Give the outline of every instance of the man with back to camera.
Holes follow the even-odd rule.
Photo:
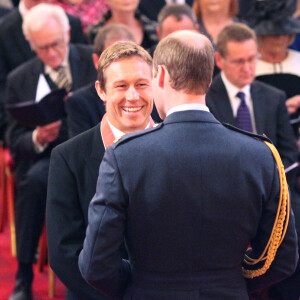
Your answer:
[[[49,175],[46,216],[47,224],[47,233],[50,264],[57,275],[67,287],[66,300],[87,300],[106,299],[108,298],[91,287],[82,279],[78,266],[78,256],[83,244],[87,223],[88,206],[95,192],[99,168],[106,147],[123,134],[153,126],[154,124],[150,116],[153,104],[151,84],[152,76],[152,60],[150,56],[144,49],[132,42],[122,42],[115,44],[104,51],[100,58],[98,66],[98,80],[96,84],[96,91],[106,105],[106,112],[100,124],[60,145],[52,151]],[[122,247],[122,257],[126,257],[126,253]]]
[[[91,285],[115,299],[150,299],[154,300],[173,299],[208,299],[249,299],[247,288],[251,291],[258,290],[288,276],[294,271],[298,258],[294,220],[292,215],[286,219],[284,215],[289,213],[288,196],[284,172],[279,173],[272,152],[264,142],[267,138],[243,132],[238,129],[224,127],[209,112],[205,104],[205,96],[211,82],[214,63],[214,50],[209,40],[201,34],[189,31],[179,31],[168,36],[160,42],[154,54],[154,78],[152,83],[154,98],[160,116],[165,121],[155,128],[125,136],[107,149],[100,167],[96,193],[89,207],[89,223],[83,249],[79,257],[79,267],[83,276]],[[124,238],[128,249],[129,260],[122,259],[118,251]],[[267,247],[266,261],[249,267],[243,260],[259,262],[259,257]],[[270,238],[273,226],[278,234],[276,239]],[[284,238],[279,248],[274,243],[278,239]],[[253,248],[246,253],[250,258],[244,256],[250,242]],[[282,223],[274,219],[278,210]],[[287,226],[286,235],[282,225],[286,222]],[[284,184],[280,187],[279,174]],[[279,200],[280,188],[284,191]],[[275,258],[269,269],[269,261]]]
[[[61,120],[42,126],[38,126],[35,128],[22,126],[17,120],[11,117],[8,124],[8,145],[14,161],[16,195],[15,199],[16,215],[16,228],[18,268],[15,288],[9,300],[32,299],[32,291],[33,271],[32,267],[44,221],[46,201],[47,182],[50,155],[52,148],[67,139],[67,129]],[[40,4],[30,9],[23,22],[24,33],[38,56],[15,69],[9,74],[7,82],[7,104],[14,104],[37,100],[39,94],[62,87],[69,91],[73,91],[96,79],[96,72],[91,58],[92,52],[89,46],[81,45],[75,45],[69,44],[70,38],[70,28],[67,16],[61,7],[49,4]]]

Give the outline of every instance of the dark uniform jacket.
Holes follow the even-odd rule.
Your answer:
[[[278,206],[279,184],[277,167],[270,149],[260,140],[222,126],[208,111],[186,111],[172,113],[156,128],[125,136],[117,143],[107,149],[100,167],[96,193],[89,207],[89,224],[83,250],[79,257],[79,267],[84,278],[96,288],[117,299],[159,300],[170,299],[210,300],[214,299],[239,300],[248,299],[247,286],[251,290],[259,289],[288,276],[294,271],[298,259],[294,221],[292,217],[284,240],[280,247],[270,270],[264,275],[256,279],[245,281],[241,270],[244,254],[250,242],[255,253],[261,253],[269,238]],[[124,237],[128,247],[129,261],[120,259],[119,249]]]

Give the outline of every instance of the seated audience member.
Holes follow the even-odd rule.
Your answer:
[[[258,50],[260,54],[260,58],[257,63],[256,72],[256,76],[276,74],[288,74],[297,76],[300,82],[300,52],[287,48],[292,42],[296,34],[300,34],[300,20],[289,17],[283,17],[282,19],[276,20],[263,20],[258,24],[254,28],[256,32],[258,41]],[[296,87],[290,86],[289,88],[289,83],[282,82],[283,86],[286,90],[285,91],[290,97],[286,102],[289,113],[294,113],[298,109],[300,100],[300,86],[295,90]],[[272,84],[272,80],[268,83]],[[298,92],[296,95],[297,90],[298,88]]]
[[[165,37],[169,34],[176,31],[181,30],[199,30],[197,20],[192,10],[188,5],[180,4],[168,4],[163,7],[158,16],[158,25],[156,30],[159,40]],[[156,45],[151,48],[150,53],[153,56],[154,51],[156,47]]]
[[[134,37],[136,42],[146,49],[150,49],[152,46],[157,44],[158,40],[156,33],[155,27],[155,23],[140,13],[137,9],[140,0],[132,0],[128,2],[112,0],[108,0],[107,3],[110,9],[103,17],[98,24],[92,27],[89,33],[90,39],[93,42],[99,28],[103,27],[105,25],[119,23],[127,26],[131,31]]]
[[[87,31],[90,26],[96,24],[103,15],[103,14],[107,12],[108,8],[105,0],[50,0],[50,4],[51,3],[58,5],[62,7],[66,13],[68,13],[77,17],[81,20],[84,31]]]
[[[225,26],[234,22],[239,22],[236,16],[238,12],[238,0],[224,0],[212,1],[194,0],[193,6],[193,10],[197,18],[199,25],[199,31],[206,36],[215,44],[218,35]]]
[[[258,53],[255,33],[247,26],[239,23],[235,23],[225,27],[219,35],[217,41],[217,51],[215,57],[218,67],[222,70],[220,74],[215,77],[207,95],[207,104],[211,111],[219,121],[229,123],[242,129],[260,134],[266,134],[272,141],[277,148],[281,156],[285,169],[297,161],[297,151],[296,142],[293,134],[285,104],[285,93],[273,87],[254,80],[255,76],[255,70]]]
[[[43,0],[21,0],[18,8],[15,8],[1,19],[0,34],[0,121],[0,133],[2,127],[4,132],[6,125],[6,118],[4,113],[5,89],[5,85],[8,73],[18,66],[34,57],[36,54],[25,37],[22,30],[22,23],[24,18],[31,8],[43,2]],[[68,16],[71,29],[71,43],[85,43],[86,40],[83,34],[80,20],[76,17],[69,15]]]
[[[15,288],[9,300],[24,299],[28,300],[32,298],[31,288],[33,277],[32,265],[34,261],[40,235],[44,222],[46,199],[47,182],[50,154],[53,147],[66,139],[67,135],[66,129],[61,120],[47,125],[34,128],[24,127],[19,124],[17,120],[10,118],[8,126],[8,145],[14,160],[16,191],[16,227],[18,268]],[[92,53],[90,47],[83,45],[69,45],[70,35],[70,29],[68,19],[62,8],[49,4],[40,4],[30,10],[24,19],[23,26],[24,33],[26,37],[37,56],[15,69],[8,75],[7,84],[7,100],[8,104],[22,103],[36,99],[38,92],[42,86],[48,86],[47,90],[63,87],[72,91],[77,89],[95,80],[96,74],[91,57]]]
[[[152,75],[152,60],[150,56],[143,48],[132,42],[124,41],[113,44],[101,54],[98,66],[98,79],[95,86],[98,94],[106,105],[106,114],[97,126],[71,139],[56,148],[52,151],[49,175],[47,202],[47,232],[50,264],[57,275],[67,287],[66,300],[81,300],[85,299],[92,300],[109,299],[85,282],[80,273],[78,266],[78,255],[82,248],[88,221],[88,206],[95,193],[99,168],[106,147],[124,134],[154,126],[150,116],[153,102],[151,85]]]
[[[78,90],[69,97],[66,103],[69,138],[73,137],[78,134],[83,132],[97,125],[101,120],[105,112],[105,107],[103,101],[99,100],[99,97],[95,88],[95,83],[93,82],[88,85]],[[100,28],[94,41],[94,45],[93,62],[97,70],[99,57],[104,50],[117,41],[134,41],[134,38],[132,34],[126,26],[121,24],[112,24]]]
[[[145,15],[150,19],[154,21],[156,21],[158,17],[158,15],[162,8],[167,4],[171,4],[177,1],[170,0],[151,0],[151,2],[148,0],[140,0],[139,9],[141,13]],[[186,3],[190,6],[192,6],[193,2],[193,0],[181,0],[176,2],[182,4]]]

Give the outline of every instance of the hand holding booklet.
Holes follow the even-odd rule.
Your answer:
[[[6,107],[9,112],[22,126],[26,127],[30,127],[43,126],[51,123],[61,119],[65,116],[64,102],[64,98],[68,93],[63,89],[57,89],[52,91],[45,96],[38,102],[34,101],[30,101],[7,105]]]

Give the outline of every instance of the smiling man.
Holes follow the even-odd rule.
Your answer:
[[[88,221],[88,206],[95,192],[99,166],[107,146],[124,134],[153,126],[153,122],[150,116],[153,104],[151,84],[152,76],[152,60],[149,54],[139,46],[132,42],[119,42],[106,49],[101,55],[98,65],[98,80],[95,85],[98,93],[106,104],[106,112],[100,124],[60,145],[52,151],[49,176],[47,204],[47,230],[50,264],[57,275],[67,287],[66,300],[94,300],[107,299],[104,295],[98,292],[88,285],[82,278],[78,268],[78,255],[83,246],[83,242]],[[122,256],[126,255],[122,249]]]

